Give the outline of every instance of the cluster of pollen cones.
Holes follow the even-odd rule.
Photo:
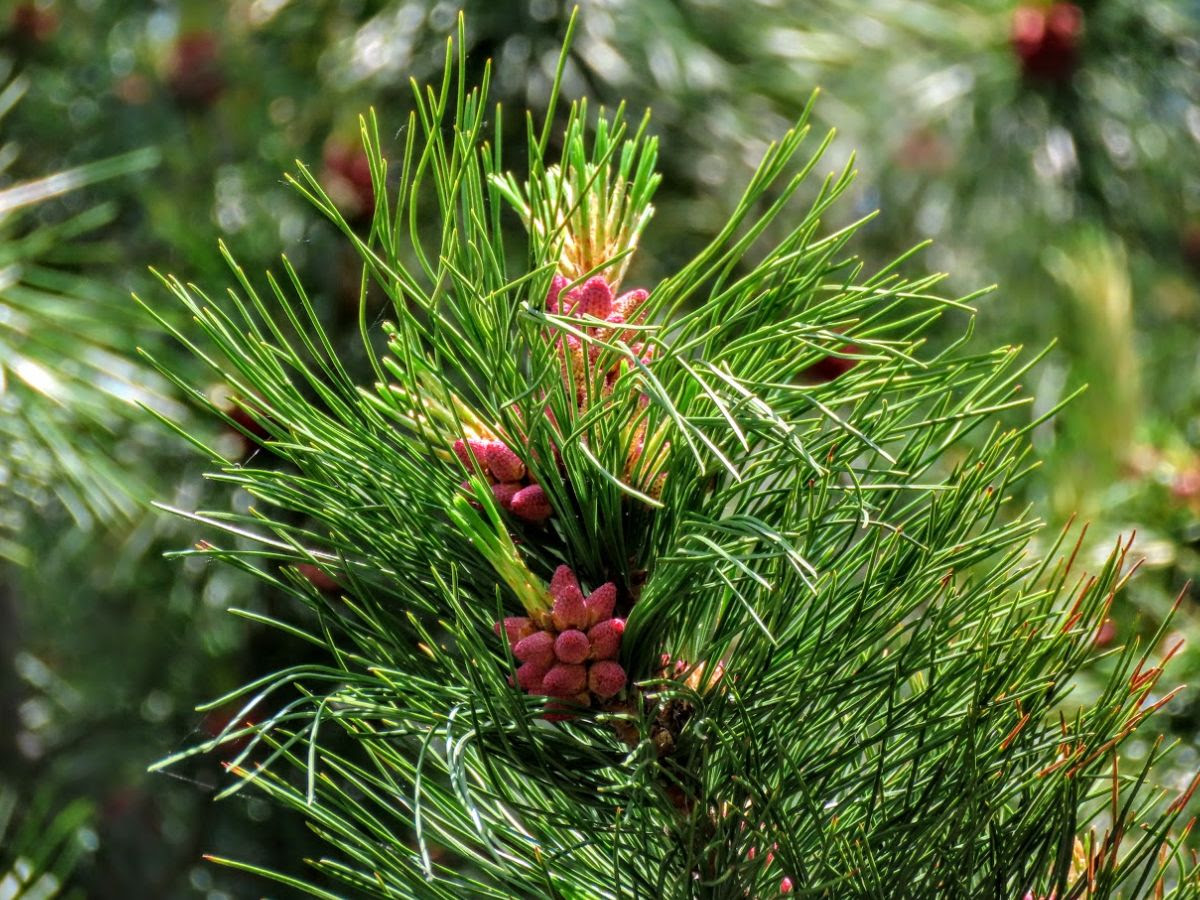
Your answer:
[[[549,313],[601,320],[604,324],[584,325],[583,333],[604,343],[623,342],[642,363],[649,363],[654,350],[639,340],[639,330],[621,326],[643,324],[645,316],[640,309],[648,297],[648,291],[638,288],[616,296],[612,285],[603,277],[595,276],[571,290],[566,290],[569,282],[565,276],[556,273],[546,299],[546,308]],[[574,392],[579,409],[584,409],[588,402],[588,374],[596,379],[602,345],[587,341],[572,333],[555,338],[561,356],[564,384]],[[667,449],[665,443],[654,448],[655,463],[639,477],[639,460],[646,449],[646,426],[643,421],[637,428],[623,474],[627,482],[643,482],[636,486],[647,490],[656,500],[661,494],[666,473],[659,471]],[[627,357],[622,357],[603,370],[602,398],[611,396],[615,383],[631,364]]]
[[[581,285],[567,291],[568,279],[560,274],[554,276],[546,301],[546,308],[549,313],[601,320],[605,324],[585,326],[583,330],[588,336],[604,342],[623,341],[643,361],[648,360],[649,352],[637,339],[639,331],[621,326],[640,324],[639,309],[648,297],[648,291],[636,288],[616,298],[611,285],[602,276],[594,276]],[[570,378],[577,393],[577,400],[583,405],[586,394],[584,353],[590,366],[596,365],[602,348],[598,343],[586,342],[575,334],[566,334],[560,341],[563,357],[564,378]],[[609,392],[628,361],[621,360],[604,371],[604,391]]]
[[[552,509],[543,489],[529,478],[525,465],[513,450],[500,440],[468,438],[456,440],[453,446],[454,453],[468,473],[476,468],[471,456],[491,482],[492,492],[501,508],[526,521],[540,523],[550,517]],[[471,489],[470,482],[464,481],[461,487],[469,493]]]
[[[564,565],[556,570],[549,586],[553,604],[551,611],[532,617],[510,617],[495,626],[498,633],[503,631],[519,664],[516,673],[516,685],[531,695],[542,695],[586,706],[609,700],[626,688],[627,676],[617,659],[625,620],[613,617],[617,596],[617,586],[611,582],[601,585],[585,597],[572,570]],[[550,713],[547,717],[553,719],[570,718],[567,714]]]

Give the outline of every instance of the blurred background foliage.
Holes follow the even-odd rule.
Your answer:
[[[62,887],[93,897],[235,896],[251,888],[200,861],[208,850],[286,869],[311,845],[261,799],[210,802],[221,759],[200,760],[182,779],[145,775],[145,766],[199,735],[216,734],[232,711],[194,707],[299,651],[225,611],[230,605],[263,613],[286,601],[240,575],[162,559],[198,537],[190,523],[149,510],[150,498],[193,509],[207,489],[181,443],[140,412],[140,404],[178,415],[178,402],[138,363],[135,348],[154,341],[127,298],[130,290],[167,307],[146,273],[151,264],[212,288],[229,283],[215,244],[222,237],[249,270],[265,268],[286,251],[333,326],[353,331],[359,277],[347,249],[280,176],[299,159],[312,166],[349,216],[366,214],[373,201],[355,117],[373,104],[398,145],[412,94],[408,81],[437,71],[460,4],[446,2],[45,0],[11,4],[4,19],[0,164],[0,567],[0,722],[0,800],[9,823],[47,821],[46,869],[35,873],[36,847],[0,869],[0,886],[27,877],[49,896]],[[1040,347],[1060,341],[1029,383],[1038,416],[1085,383],[1092,387],[1035,436],[1044,465],[1025,498],[1056,524],[1075,514],[1091,520],[1090,545],[1099,552],[1132,528],[1147,562],[1096,641],[1111,646],[1152,632],[1196,567],[1200,519],[1200,3],[1130,0],[1054,3],[935,0],[586,0],[566,79],[566,93],[651,108],[665,177],[639,262],[651,279],[715,232],[753,165],[819,85],[817,119],[839,130],[831,160],[856,152],[860,177],[844,221],[879,210],[855,249],[877,263],[932,238],[919,260],[963,292],[994,282],[1001,288],[979,306],[979,341]],[[474,67],[495,60],[494,97],[517,109],[544,104],[570,5],[552,0],[467,0],[465,7]],[[1200,705],[1194,690],[1167,707],[1184,750],[1174,758],[1180,788],[1200,762],[1195,744]],[[1174,671],[1178,681],[1200,672],[1195,599],[1185,595],[1177,628],[1193,642]],[[252,436],[211,421],[211,440],[262,463]],[[510,111],[508,140],[519,147],[524,121]],[[46,187],[46,175],[75,173]]]

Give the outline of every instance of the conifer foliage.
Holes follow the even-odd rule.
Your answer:
[[[138,403],[167,411],[171,406],[154,374],[130,362],[136,318],[77,270],[79,263],[97,255],[87,240],[116,213],[110,205],[93,205],[68,217],[37,216],[40,207],[94,183],[154,166],[157,154],[143,149],[0,187],[0,553],[0,562],[29,563],[35,552],[26,534],[29,519],[50,515],[51,500],[57,501],[77,524],[108,524],[132,517],[150,492],[148,480],[127,463],[141,448],[130,438],[133,422],[142,422]],[[0,126],[19,102],[30,84],[24,77],[6,78],[0,79]],[[1,177],[17,158],[12,144],[0,162]]]
[[[1071,676],[1094,655],[1093,638],[1132,567],[1124,544],[1096,572],[1083,572],[1066,532],[1033,554],[1039,523],[1004,500],[1030,467],[1026,427],[1005,425],[1030,362],[1013,348],[979,351],[967,338],[937,346],[924,335],[944,315],[967,316],[971,299],[939,296],[936,276],[907,277],[908,257],[872,273],[850,251],[855,227],[826,234],[821,217],[852,181],[850,165],[819,176],[829,139],[811,135],[808,111],[769,148],[722,232],[675,272],[640,265],[637,240],[651,221],[657,148],[646,121],[572,102],[561,129],[555,91],[543,124],[527,117],[526,158],[518,176],[500,143],[502,110],[465,82],[465,62],[449,41],[442,83],[420,88],[395,153],[385,152],[374,112],[362,121],[376,204],[369,233],[355,232],[305,165],[293,180],[362,257],[361,350],[354,360],[334,347],[292,267],[258,286],[227,253],[238,286],[223,303],[170,276],[163,279],[196,323],[176,336],[229,384],[278,462],[267,468],[220,458],[212,477],[255,498],[248,511],[181,512],[214,531],[190,553],[254,571],[301,602],[293,618],[270,623],[327,653],[327,662],[289,667],[213,704],[243,703],[231,727],[195,754],[227,743],[231,791],[258,790],[297,811],[330,846],[307,872],[268,872],[235,858],[219,860],[322,896],[440,897],[1109,896],[1190,890],[1196,875],[1177,847],[1186,799],[1154,788],[1152,765],[1130,773],[1119,766],[1120,747],[1166,702],[1161,661],[1133,645],[1111,651],[1110,680],[1095,704],[1073,702]],[[854,358],[835,378],[804,374],[830,354]],[[366,310],[371,287],[391,301],[378,330]],[[207,398],[165,364],[159,367],[199,404]]]

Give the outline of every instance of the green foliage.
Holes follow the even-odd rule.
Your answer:
[[[282,617],[243,613],[327,652],[329,661],[290,666],[215,702],[244,701],[227,733],[183,756],[243,738],[228,793],[252,786],[304,816],[332,854],[312,861],[321,883],[223,859],[318,896],[732,896],[773,894],[785,876],[804,895],[877,896],[901,886],[919,896],[1142,895],[1153,883],[1186,894],[1196,878],[1171,832],[1183,806],[1150,786],[1157,749],[1140,772],[1120,772],[1119,749],[1166,700],[1154,692],[1163,671],[1132,643],[1114,654],[1100,697],[1081,704],[1070,689],[1127,571],[1121,546],[1091,576],[1076,571],[1074,553],[1028,554],[1038,521],[1006,502],[1029,469],[1027,426],[1005,426],[1004,413],[1030,402],[1018,389],[1030,364],[1011,348],[979,353],[966,340],[930,341],[934,323],[971,303],[939,296],[936,277],[906,278],[907,256],[873,273],[848,250],[856,228],[827,232],[822,219],[852,180],[849,166],[815,179],[830,139],[811,141],[807,112],[767,151],[722,231],[654,285],[629,335],[545,302],[556,270],[577,285],[591,275],[649,277],[628,255],[649,211],[653,144],[618,111],[592,119],[573,103],[554,164],[554,103],[541,127],[526,119],[527,172],[511,176],[502,155],[502,111],[465,83],[465,61],[448,46],[444,81],[418,88],[392,179],[374,114],[361,125],[377,201],[369,234],[358,235],[306,167],[295,181],[361,257],[361,366],[336,349],[292,266],[260,292],[228,253],[238,286],[222,304],[171,277],[163,280],[196,322],[187,332],[158,319],[230,386],[279,465],[238,464],[192,440],[220,466],[211,478],[254,497],[251,508],[184,514],[229,536],[187,552],[254,572],[301,603]],[[504,614],[545,606],[543,581],[564,562],[589,586],[616,581],[628,620],[620,661],[635,682],[619,700],[543,722],[544,702],[508,686],[513,660],[492,626]],[[477,468],[465,501],[451,443],[483,432],[516,450],[555,510],[545,526],[523,524],[493,501]],[[366,312],[369,285],[387,295],[392,321],[376,330]],[[854,364],[832,381],[808,373],[831,354]],[[515,249],[504,225],[513,202],[530,235]],[[159,369],[198,404],[208,400],[165,359]]]
[[[176,441],[147,419],[143,406],[174,416],[189,415],[163,380],[136,357],[135,346],[156,340],[114,275],[118,203],[93,201],[95,184],[108,188],[155,167],[160,154],[147,149],[20,180],[10,174],[32,155],[9,140],[0,153],[5,183],[0,192],[0,703],[0,897],[28,897],[156,894],[195,863],[195,842],[237,832],[247,817],[229,809],[220,823],[210,821],[208,798],[198,791],[217,761],[196,760],[185,774],[189,781],[146,783],[146,765],[179,745],[179,734],[216,732],[220,714],[204,723],[191,708],[198,699],[259,673],[253,653],[239,658],[253,638],[205,599],[245,588],[234,571],[210,578],[159,562],[163,550],[189,538],[176,523],[147,515],[150,498],[178,482],[185,496],[192,492]],[[19,132],[12,121],[31,84],[29,76],[7,79],[0,96],[6,136]],[[297,841],[284,825],[275,831],[294,847]]]
[[[1138,531],[1132,554],[1150,559],[1112,605],[1116,642],[1158,634],[1180,585],[1195,571],[1200,465],[1196,450],[1196,279],[1184,266],[1197,212],[1196,6],[1134,0],[1085,3],[1081,53],[1073,77],[1057,82],[1024,78],[1011,41],[1013,1],[966,4],[933,0],[720,4],[705,0],[614,0],[588,6],[562,74],[564,92],[652,106],[662,147],[655,219],[631,262],[636,285],[678,270],[720,229],[767,142],[783,132],[818,83],[824,92],[814,119],[838,124],[832,158],[855,146],[863,173],[824,214],[826,234],[878,206],[883,214],[853,237],[869,271],[927,234],[939,241],[923,262],[952,273],[943,294],[998,280],[1007,293],[979,309],[982,342],[1064,343],[1018,381],[1038,400],[1005,416],[1005,423],[1030,422],[1042,474],[1010,483],[1010,493],[1056,519],[1076,511],[1097,520],[1078,556],[1082,568],[1097,569],[1118,532]],[[151,173],[106,183],[120,216],[93,211],[103,242],[40,241],[37,265],[57,278],[53,291],[20,289],[52,354],[18,336],[14,343],[48,370],[107,387],[114,372],[146,389],[146,369],[94,352],[93,335],[123,353],[141,326],[118,296],[143,281],[151,257],[208,285],[224,277],[212,237],[222,233],[251,272],[284,246],[354,384],[371,384],[369,358],[352,347],[359,323],[340,309],[345,292],[358,296],[357,255],[277,174],[294,156],[307,160],[333,200],[342,201],[320,161],[323,142],[341,143],[368,101],[386,111],[387,136],[409,108],[406,74],[425,78],[443,62],[437,40],[454,12],[433,0],[352,3],[40,2],[59,28],[36,44],[15,45],[6,7],[4,48],[19,57],[29,95],[6,117],[5,132],[23,151],[3,175],[6,185],[153,144],[163,160]],[[254,617],[283,617],[315,630],[270,583],[253,591],[244,573],[198,560],[174,569],[155,560],[161,548],[194,541],[194,522],[130,518],[134,496],[174,478],[174,505],[222,504],[164,449],[174,435],[127,425],[128,407],[72,383],[73,415],[20,382],[27,418],[0,419],[0,432],[17,430],[20,480],[5,483],[0,506],[2,552],[33,565],[4,571],[18,625],[0,636],[14,659],[43,666],[73,702],[16,709],[31,688],[14,670],[10,738],[38,748],[33,760],[14,756],[22,785],[70,772],[63,789],[95,799],[102,851],[76,877],[87,893],[204,889],[208,871],[186,886],[198,841],[275,867],[300,854],[294,833],[259,819],[265,801],[213,809],[189,780],[138,775],[144,764],[230,712],[188,713],[194,700],[298,658],[290,636],[219,616],[227,597]],[[476,80],[487,56],[498,61],[490,92],[509,108],[544,108],[565,9],[553,3],[469,1],[467,73]],[[177,36],[198,32],[214,37],[224,92],[207,108],[181,103],[171,82]],[[75,192],[20,212],[16,238],[81,211],[94,193]],[[507,606],[537,587],[556,558],[532,571],[506,550],[498,555]],[[1167,705],[1161,725],[1193,744],[1200,707],[1185,694]],[[219,389],[170,348],[154,347],[162,361],[204,393]],[[1182,789],[1195,765],[1194,747],[1183,747],[1157,779]],[[1082,676],[1080,698],[1095,703],[1119,654]],[[241,449],[202,422],[185,428],[231,457]],[[523,118],[498,120],[509,153],[527,137]],[[1064,416],[1043,418],[1084,380],[1094,388]],[[175,774],[206,783],[215,758],[199,755]],[[468,513],[479,550],[508,538]],[[960,314],[927,333],[938,348],[963,326]],[[603,465],[629,493],[618,451],[605,445]],[[1154,749],[1136,735],[1124,748],[1135,765]],[[1185,601],[1173,626],[1190,633],[1196,608]],[[1200,665],[1194,645],[1175,661],[1184,673]],[[374,324],[383,291],[372,290],[363,320]],[[794,221],[788,213],[761,240],[764,248]],[[397,131],[385,154],[398,158],[407,135]],[[966,448],[952,448],[934,475],[953,465]],[[250,464],[269,468],[281,463],[258,450]],[[645,538],[647,522],[630,521],[630,538]],[[235,490],[229,505],[244,512],[248,500]],[[561,121],[548,132],[556,160]],[[302,660],[321,658],[322,646],[306,646]],[[520,228],[518,218],[504,213],[500,227]],[[647,510],[623,500],[632,518]]]
[[[0,191],[0,415],[0,486],[8,498],[0,524],[0,556],[16,561],[28,561],[28,549],[18,533],[30,508],[44,506],[49,495],[61,502],[79,524],[128,519],[149,494],[149,481],[128,465],[137,448],[120,446],[122,432],[128,434],[140,417],[139,403],[173,409],[159,382],[130,360],[135,321],[114,295],[74,269],[89,258],[88,247],[78,240],[112,219],[114,210],[106,206],[92,207],[60,221],[31,221],[28,213],[43,203],[98,181],[144,169],[155,162],[154,152],[137,152],[9,185]],[[0,115],[10,112],[27,85],[15,78],[0,95]]]
[[[9,788],[0,788],[0,895],[13,900],[48,900],[55,897],[79,897],[77,892],[63,889],[80,858],[94,847],[95,837],[88,824],[92,811],[86,800],[76,799],[56,811],[53,806],[53,796],[42,790],[25,810],[18,807],[18,794]]]

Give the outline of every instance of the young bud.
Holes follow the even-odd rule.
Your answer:
[[[839,348],[838,352],[844,355],[826,355],[803,370],[802,374],[813,382],[822,383],[829,382],[848,372],[858,364],[857,360],[845,357],[856,355],[861,351],[856,345],[848,344]]]
[[[522,689],[532,694],[540,693],[543,689],[543,681],[549,667],[537,661],[528,661],[519,666],[516,672],[517,685]]]
[[[790,894],[793,890],[793,881],[788,877],[784,877],[780,883],[780,894]]]
[[[596,660],[613,659],[618,655],[625,624],[624,620],[611,618],[594,625],[588,632],[588,638],[591,648],[591,658]]]
[[[611,289],[603,277],[596,276],[589,279],[579,291],[579,298],[573,313],[579,316],[592,316],[599,319],[604,319],[610,314],[613,296]]]
[[[1012,26],[1012,43],[1021,64],[1023,74],[1027,77],[1055,81],[1068,77],[1077,66],[1083,30],[1083,11],[1073,3],[1057,2],[1048,6],[1022,5],[1015,9]]]
[[[1094,634],[1093,641],[1094,646],[1099,647],[1105,647],[1109,645],[1117,635],[1117,630],[1115,622],[1111,618],[1107,618],[1099,627]]]
[[[612,316],[619,316],[622,322],[631,321],[634,317],[637,310],[648,297],[648,291],[639,288],[627,292],[619,297],[612,306]]]
[[[522,662],[537,662],[547,667],[551,666],[555,661],[554,652],[554,637],[546,631],[538,631],[522,639],[513,646],[513,655]]]
[[[495,624],[494,629],[497,635],[503,631],[510,645],[514,645],[523,639],[533,634],[535,629],[531,620],[526,617],[506,617],[503,621]]]
[[[571,698],[587,688],[588,684],[588,672],[583,665],[574,665],[558,663],[552,666],[543,678],[542,689],[547,695],[562,698]]]
[[[216,34],[210,31],[197,31],[182,35],[176,41],[171,53],[166,78],[167,85],[179,105],[187,110],[202,110],[211,106],[221,95],[226,88],[225,67]]]
[[[588,595],[585,602],[589,615],[589,625],[594,625],[612,617],[617,597],[617,589],[615,583],[609,582],[602,585]]]
[[[370,217],[376,206],[376,201],[369,158],[359,143],[331,138],[326,142],[323,152],[323,164],[320,177],[322,185],[335,204],[349,220],[359,220]]]
[[[523,487],[519,482],[500,482],[492,485],[492,492],[498,504],[505,510],[511,510],[512,501],[514,497]]]
[[[587,636],[581,631],[574,629],[569,629],[560,633],[555,641],[554,649],[555,655],[559,662],[570,664],[578,664],[587,659],[591,648]]]
[[[49,40],[58,29],[59,21],[57,14],[50,8],[42,8],[38,3],[27,0],[18,4],[13,8],[9,22],[11,35],[19,41],[22,46],[41,44]]]
[[[560,565],[553,574],[549,586],[549,593],[556,600],[566,592],[580,593],[578,582],[571,568],[565,565]]]
[[[586,628],[588,621],[588,611],[582,596],[578,590],[564,590],[554,601],[552,613],[553,621],[556,628],[561,631]]]
[[[546,310],[553,314],[558,314],[560,307],[559,300],[561,292],[569,282],[565,277],[560,274],[555,274],[552,281],[546,300]]]
[[[588,671],[588,686],[592,693],[601,699],[607,699],[615,695],[625,688],[627,681],[627,677],[623,668],[616,662],[609,660],[602,660],[591,665]]]
[[[475,466],[471,459],[472,453],[486,474],[488,470],[487,459],[487,451],[488,445],[493,442],[472,438],[465,441],[461,439],[456,440],[453,445],[453,451],[465,469],[469,472],[475,471]]]
[[[485,442],[482,460],[496,480],[502,482],[514,482],[519,481],[525,476],[525,465],[517,455],[501,441],[494,440]]]
[[[529,522],[542,523],[552,515],[553,510],[544,491],[540,485],[529,485],[516,493],[511,500],[511,510],[513,514]]]

